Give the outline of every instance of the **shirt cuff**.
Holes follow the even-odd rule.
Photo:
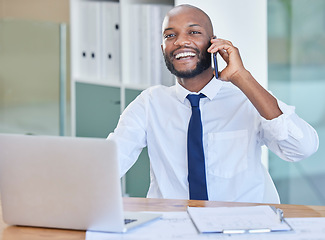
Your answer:
[[[277,100],[278,104],[279,107],[283,114],[282,114],[278,117],[271,120],[268,120],[262,117],[262,128],[266,134],[267,135],[272,139],[274,139],[278,141],[285,140],[290,136],[298,140],[299,139],[303,138],[303,134],[299,127],[297,126],[291,118],[295,113],[295,107],[293,106],[288,105],[284,103],[279,100]]]

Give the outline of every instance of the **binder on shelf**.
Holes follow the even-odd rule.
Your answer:
[[[149,5],[144,5],[147,9],[146,13],[146,22],[150,24],[147,25],[148,36],[147,40],[149,44],[148,44],[147,48],[150,54],[148,55],[147,62],[149,69],[147,73],[147,81],[149,85],[156,85],[160,84],[167,85],[172,85],[173,81],[170,80],[173,78],[169,71],[166,67],[163,55],[161,48],[162,40],[163,40],[162,35],[162,23],[165,15],[172,7],[167,5],[157,4],[153,5],[151,4]]]
[[[170,72],[167,68],[165,64],[164,58],[162,52],[161,52],[159,60],[160,61],[159,66],[161,74],[160,78],[160,82],[159,84],[170,86],[175,84],[175,78]],[[160,21],[159,19],[160,24],[159,28],[160,34],[160,41],[162,41],[162,32],[161,27],[162,29],[162,23],[164,18],[168,11],[172,9],[172,6],[166,5],[161,5],[159,6],[160,10]]]
[[[128,63],[131,79],[128,79],[129,82],[125,82],[128,84],[133,84],[137,85],[142,83],[142,77],[143,79],[141,68],[143,64],[143,55],[141,45],[141,41],[144,36],[143,28],[141,25],[140,17],[141,13],[141,4],[131,4],[129,7],[130,14],[129,15],[129,31],[130,51],[128,58]]]
[[[162,33],[161,29],[164,16],[172,7],[167,5],[157,4],[130,4],[130,11],[132,14],[130,17],[130,41],[132,52],[129,61],[130,70],[132,74],[132,79],[129,79],[130,83],[146,86],[157,85],[157,84],[172,85],[174,82],[173,77],[166,67],[161,49],[162,39]]]
[[[74,9],[74,23],[73,21],[75,44],[73,47],[74,60],[73,73],[78,79],[88,82],[120,84],[121,80],[121,61],[120,14],[121,3],[118,1],[109,1],[75,0],[72,1]],[[142,88],[156,84],[170,85],[174,84],[174,78],[166,68],[165,63],[161,49],[162,39],[161,27],[164,16],[172,7],[171,5],[135,2],[127,4],[124,10],[124,14],[127,12],[129,22],[126,25],[128,29],[129,47],[130,50],[127,61],[127,78],[124,83],[131,86],[138,86]]]
[[[150,31],[150,39],[152,39],[152,44],[150,46],[151,57],[150,62],[151,63],[149,77],[150,85],[154,85],[161,84],[162,74],[161,67],[161,63],[160,63],[163,55],[161,50],[162,36],[161,26],[162,22],[161,15],[161,10],[160,5],[154,5],[149,9],[148,18],[148,22],[151,24],[149,25]]]
[[[99,61],[100,43],[100,6],[99,2],[91,1],[80,1],[78,7],[79,7],[78,16],[79,24],[78,33],[79,31],[78,37],[80,42],[79,47],[77,51],[78,56],[79,68],[78,66],[79,73],[78,75],[85,78],[96,79],[100,77],[100,65]]]
[[[150,28],[151,22],[149,21],[150,17],[149,18],[150,12],[150,5],[144,3],[141,7],[140,22],[140,26],[143,28],[141,29],[142,35],[141,33],[142,39],[140,36],[141,52],[141,59],[142,63],[140,67],[141,67],[142,78],[141,79],[141,84],[150,86],[150,72],[152,67],[152,63],[151,62],[153,53],[151,52],[151,48],[152,44]]]
[[[120,27],[119,2],[115,2],[105,1],[101,3],[101,41],[100,58],[101,78],[113,83],[120,83]]]

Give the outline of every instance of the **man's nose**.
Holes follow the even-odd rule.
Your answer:
[[[190,45],[191,42],[190,41],[186,36],[181,35],[180,34],[174,43],[174,45],[183,46]]]

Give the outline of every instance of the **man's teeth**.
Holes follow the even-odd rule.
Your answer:
[[[196,54],[192,52],[182,52],[184,53],[180,53],[175,56],[176,60],[177,59],[184,57],[195,56]]]

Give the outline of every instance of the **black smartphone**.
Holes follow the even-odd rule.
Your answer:
[[[213,53],[213,57],[215,72],[215,76],[217,80],[218,78],[218,71],[217,56],[217,52],[215,53]],[[212,38],[216,39],[218,37],[215,36]]]
[[[217,80],[218,78],[218,71],[217,56],[216,57],[217,53],[213,53],[214,66],[215,70],[215,76]]]

